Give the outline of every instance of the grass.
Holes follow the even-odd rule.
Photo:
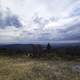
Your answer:
[[[16,57],[0,56],[0,80],[80,80],[80,72],[72,69],[72,65],[79,64],[80,64],[79,60],[78,62],[76,61],[68,61],[60,60],[56,60],[52,59],[54,60],[42,59],[32,59],[25,56]]]

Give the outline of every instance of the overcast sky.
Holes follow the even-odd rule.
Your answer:
[[[80,42],[80,0],[0,0],[0,44],[2,43],[6,44],[13,43],[25,43],[44,42],[66,42]]]

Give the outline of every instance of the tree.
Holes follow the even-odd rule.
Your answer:
[[[42,46],[39,44],[34,44],[36,45],[32,45],[32,50],[33,48],[32,52],[32,56],[35,57],[41,57],[42,53]]]
[[[41,44],[37,45],[37,49],[39,49],[37,51],[38,57],[41,57],[43,53],[43,49],[41,45],[39,45]]]
[[[51,46],[49,42],[47,45],[47,52],[49,53],[51,50]]]

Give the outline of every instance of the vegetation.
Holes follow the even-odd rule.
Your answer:
[[[48,43],[49,44],[45,47],[44,47],[41,45],[40,44],[36,45],[31,45],[31,47],[32,48],[28,49],[23,48],[25,49],[19,48],[21,49],[15,48],[1,48],[0,51],[0,80],[80,80],[80,61],[79,57],[80,59],[79,52],[80,48],[76,47],[75,49],[74,47],[68,48],[52,48],[52,46]],[[76,51],[76,55],[75,53]]]
[[[56,48],[50,45],[52,44],[49,43],[45,46],[38,44],[33,44],[25,45],[27,44],[23,45],[25,44],[21,45],[8,45],[6,48],[5,46],[0,48],[0,56],[2,52],[2,55],[12,56],[23,55],[29,56],[33,58],[41,58],[44,57],[42,58],[48,57],[46,58],[50,57],[49,58],[56,56],[55,55],[58,57],[60,57],[66,59],[71,59],[80,58],[80,47],[78,46],[74,46],[68,47],[70,46],[66,47],[58,47]]]
[[[42,59],[35,59],[29,58],[25,56],[13,57],[4,56],[0,56],[0,80],[80,80],[80,73],[78,69],[78,71],[73,68],[73,65],[76,65],[76,62],[74,61],[70,61],[56,60],[52,60],[54,61],[47,59],[48,60]],[[80,62],[77,62],[77,64],[80,64]]]

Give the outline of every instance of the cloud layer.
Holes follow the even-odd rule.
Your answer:
[[[80,40],[80,1],[78,0],[74,1],[76,0],[50,0],[52,1],[48,0],[16,0],[3,0],[1,1],[0,12],[0,43],[23,43],[40,42],[57,42],[55,41],[59,42],[61,41],[66,42],[71,41],[75,42],[79,42]]]

